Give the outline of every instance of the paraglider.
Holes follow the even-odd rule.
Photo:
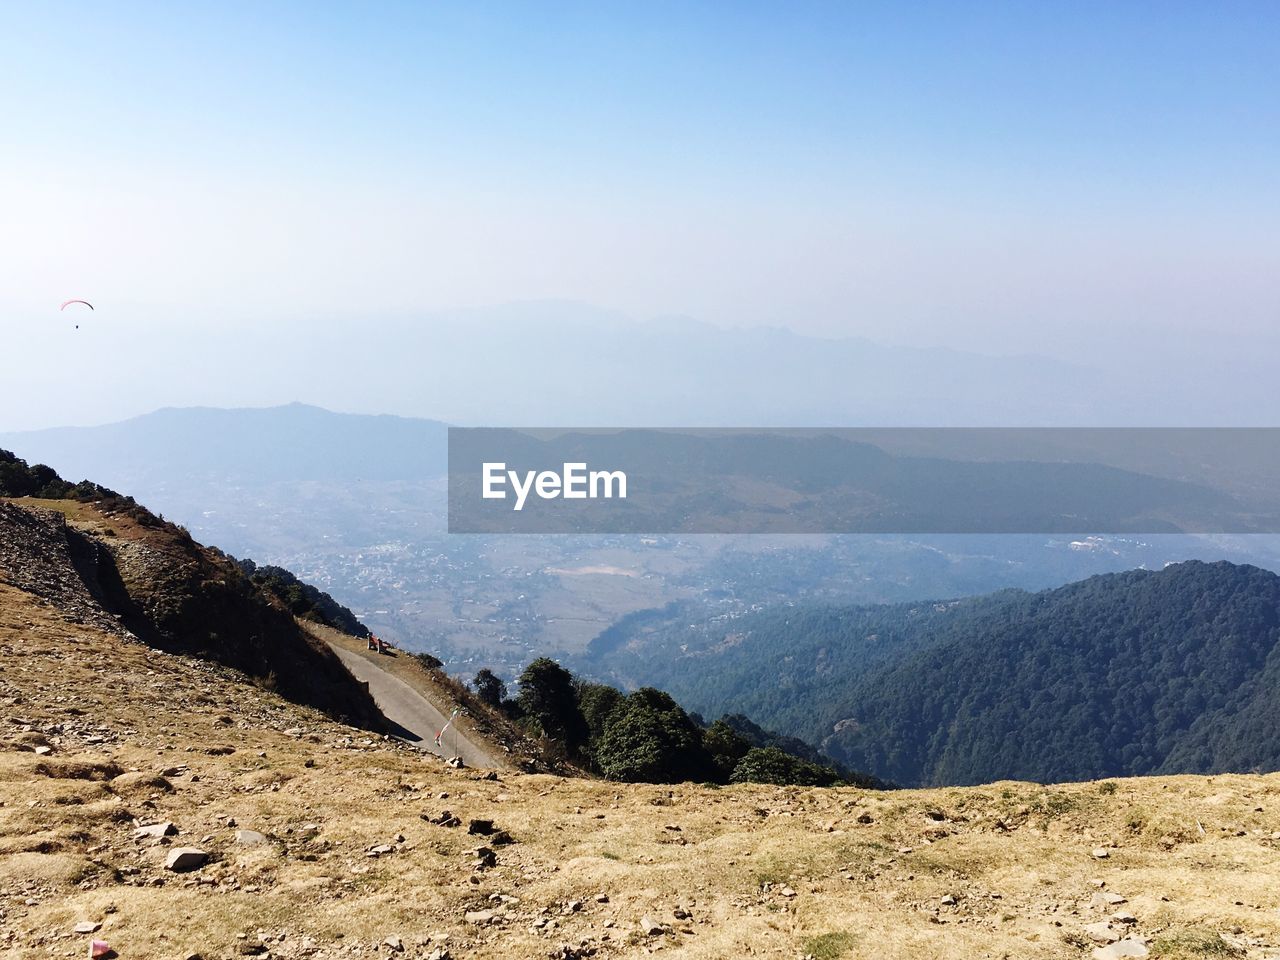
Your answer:
[[[94,310],[93,305],[87,301],[80,299],[70,299],[63,302],[60,306],[60,311],[65,310],[69,305],[76,304],[81,304],[87,307],[92,311]],[[75,324],[76,329],[79,329],[79,324]]]

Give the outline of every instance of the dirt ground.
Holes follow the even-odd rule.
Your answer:
[[[629,785],[448,767],[438,760],[295,706],[223,668],[166,654],[64,618],[26,593],[0,584],[0,958],[84,957],[91,939],[106,940],[121,958],[340,957],[504,958],[626,956],[660,951],[676,957],[1087,958],[1113,938],[1139,943],[1154,957],[1280,957],[1280,775],[1158,778],[1055,786],[1003,782],[974,788],[884,792],[843,789]],[[186,873],[165,869],[166,857],[187,846],[204,852],[206,863]],[[135,836],[140,826],[168,823],[176,834]],[[491,820],[496,833],[470,833],[471,820]]]

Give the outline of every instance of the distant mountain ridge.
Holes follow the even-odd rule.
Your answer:
[[[291,400],[360,411],[390,411],[465,425],[686,426],[947,426],[1208,425],[1270,422],[1265,402],[1272,394],[1246,382],[1235,387],[1249,398],[1185,389],[1183,385],[1036,354],[1001,355],[974,349],[883,344],[860,336],[815,336],[778,326],[725,328],[682,317],[643,320],[587,304],[551,301],[415,314],[370,316],[341,326],[299,317],[240,329],[230,338],[224,328],[157,328],[123,355],[113,355],[113,383],[120,384],[101,411],[72,407],[60,396],[16,407],[11,423],[71,422],[164,404],[267,407]],[[193,384],[180,358],[199,357],[221,372],[217,382]],[[858,332],[856,317],[845,328]]]
[[[92,476],[113,488],[128,489],[147,499],[147,488],[163,482],[178,485],[190,478],[226,478],[249,483],[302,480],[362,481],[435,477],[444,473],[446,425],[437,421],[382,415],[342,414],[299,403],[274,407],[225,409],[204,407],[166,408],[121,422],[93,427],[66,427],[0,435],[0,448],[14,449],[31,463],[47,463],[65,476]]]
[[[818,743],[836,760],[904,785],[977,783],[1006,778],[1051,781],[1164,773],[1280,770],[1280,577],[1253,566],[1190,561],[1163,569],[1104,575],[1034,594],[1016,591],[945,603],[862,607],[785,608],[690,628],[673,612],[664,628],[642,620],[629,638],[614,631],[593,657],[595,674],[664,686],[689,706],[708,712],[742,710],[764,725]]]

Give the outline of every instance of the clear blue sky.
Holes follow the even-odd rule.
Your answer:
[[[897,342],[1049,350],[1080,332],[1124,325],[1257,331],[1275,326],[1280,282],[1280,5],[1275,3],[359,3],[114,3],[0,2],[0,261],[0,312],[27,323],[64,296],[93,296],[133,323],[163,322],[178,308],[227,325],[552,298],[584,300],[639,315],[686,314],[721,325],[781,325],[829,335],[860,334]]]

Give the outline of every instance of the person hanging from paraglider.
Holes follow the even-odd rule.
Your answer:
[[[64,312],[68,306],[75,304],[79,304],[84,306],[91,310],[96,312],[92,304],[85,300],[81,299],[70,299],[61,303],[59,310]],[[75,329],[79,329],[79,323],[75,324]]]

